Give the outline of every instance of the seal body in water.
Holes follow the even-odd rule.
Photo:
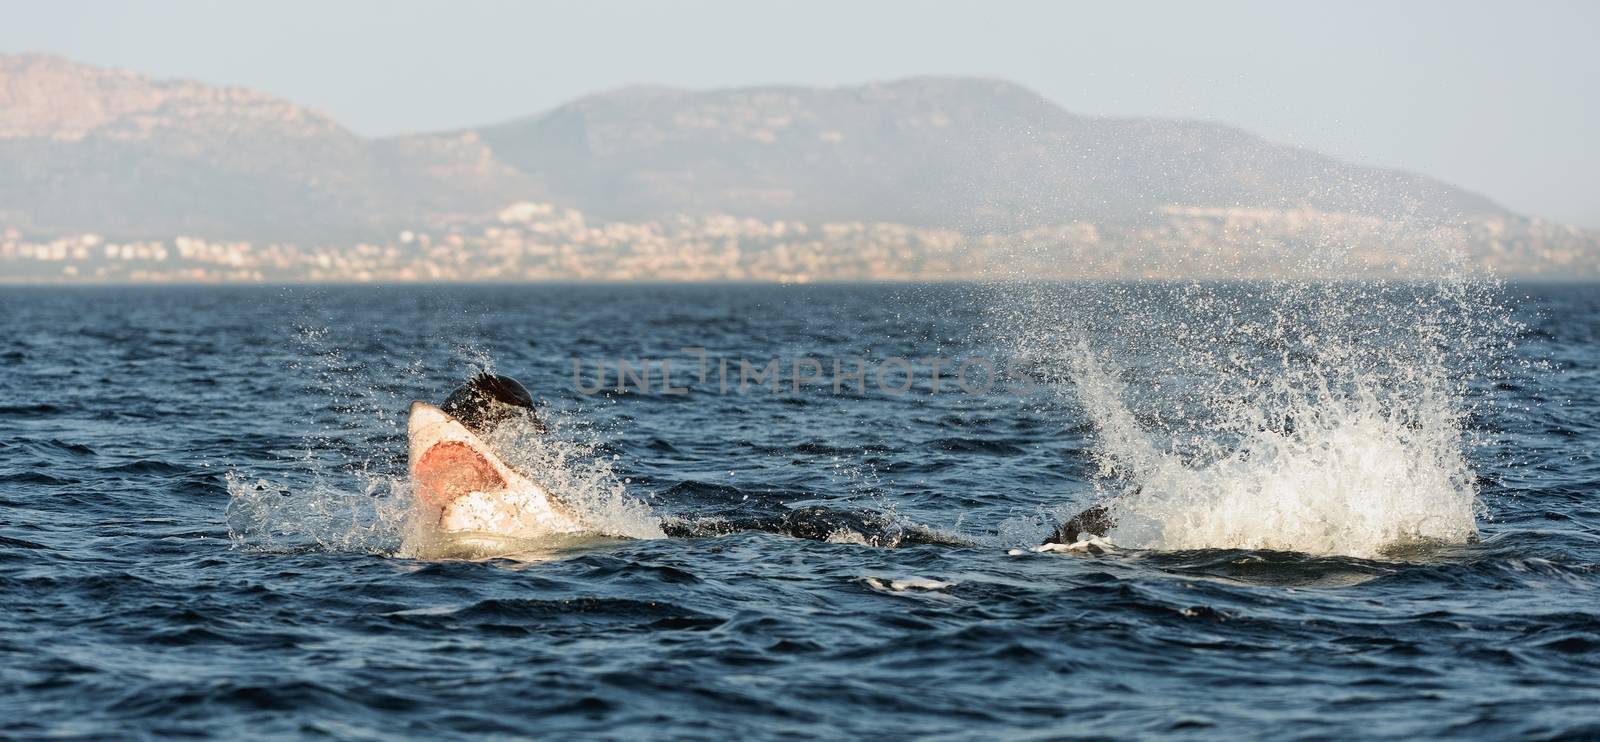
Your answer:
[[[1070,545],[1091,536],[1105,537],[1115,525],[1108,507],[1104,505],[1097,505],[1083,511],[1058,527],[1043,543],[1052,544]]]
[[[853,511],[814,505],[801,507],[762,507],[722,511],[690,518],[677,517],[664,520],[661,525],[664,533],[672,537],[713,537],[752,531],[774,533],[804,539],[891,548],[924,544],[971,545],[968,541],[911,523],[907,523],[879,511],[869,510]]]

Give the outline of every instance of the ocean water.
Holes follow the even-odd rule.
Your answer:
[[[823,286],[108,288],[0,289],[0,735],[11,737],[740,737],[1596,737],[1600,722],[1600,285],[1368,283]],[[499,439],[502,452],[600,525],[595,537],[439,554],[406,542],[405,419],[411,399],[436,401],[482,369],[515,376],[541,400],[549,435]],[[1115,518],[1110,534],[1066,550],[1036,551],[1062,521],[1097,503]]]

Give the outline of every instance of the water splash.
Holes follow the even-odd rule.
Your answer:
[[[578,514],[581,521],[598,535],[631,538],[663,538],[659,519],[647,505],[627,492],[627,481],[613,470],[617,454],[605,455],[602,442],[594,431],[582,425],[579,417],[544,406],[538,413],[540,424],[525,420],[515,420],[499,426],[485,440],[507,465],[529,477]]]
[[[1474,391],[1501,372],[1498,362],[1513,323],[1498,302],[1495,282],[1448,274],[1417,281],[1290,280],[1252,283],[1090,284],[1027,287],[1016,346],[1028,360],[1057,370],[1056,389],[1092,423],[1097,480],[1094,498],[1107,506],[1116,524],[1110,536],[1119,546],[1156,549],[1245,548],[1375,557],[1418,543],[1459,543],[1475,539],[1482,508],[1467,453],[1482,437],[1470,424],[1482,396]],[[1087,503],[1057,513],[1064,519]]]
[[[326,327],[300,326],[292,340],[297,352],[287,369],[304,383],[303,397],[327,401],[326,407],[307,411],[305,432],[296,455],[273,472],[230,471],[225,478],[230,499],[226,514],[230,538],[237,547],[271,550],[313,549],[384,554],[398,550],[412,498],[404,467],[404,414],[407,389],[419,385],[424,370],[415,362],[398,364],[383,355],[354,362]]]
[[[423,367],[417,361],[401,361],[382,355],[354,364],[326,330],[304,329],[296,337],[301,353],[290,369],[307,382],[306,398],[328,400],[327,408],[312,411],[301,451],[275,475],[235,470],[226,476],[230,501],[226,514],[230,537],[237,546],[273,550],[315,549],[422,557],[480,557],[524,553],[552,546],[484,537],[443,538],[411,521],[415,494],[406,469],[406,410],[419,391],[429,386]],[[598,537],[661,538],[660,520],[640,501],[626,492],[626,482],[615,473],[595,434],[584,429],[576,415],[547,408],[538,413],[545,425],[514,423],[502,425],[485,440],[503,461],[538,483],[569,506]],[[473,373],[494,371],[490,354],[469,346],[458,346],[455,357]]]
[[[379,554],[389,554],[398,551],[411,509],[409,486],[403,479],[380,477],[335,483],[319,478],[300,484],[233,471],[224,477],[230,500],[226,513],[230,540],[238,547],[270,551],[314,550]]]
[[[1462,453],[1461,414],[1437,381],[1419,381],[1424,387],[1412,400],[1389,395],[1393,388],[1376,379],[1357,380],[1348,391],[1336,392],[1325,382],[1307,390],[1279,380],[1261,397],[1226,402],[1215,438],[1188,454],[1157,444],[1158,438],[1139,426],[1122,401],[1124,390],[1114,375],[1085,350],[1075,363],[1079,397],[1099,428],[1098,462],[1105,479],[1122,483],[1108,507],[1117,525],[1109,535],[1114,543],[1153,549],[1246,548],[1371,557],[1417,543],[1460,543],[1476,538],[1479,507],[1472,473]]]
[[[305,460],[301,486],[231,472],[228,477],[230,537],[241,546],[271,549],[313,547],[328,550],[390,554],[425,558],[511,555],[552,547],[551,543],[487,537],[481,534],[453,536],[433,532],[412,521],[414,490],[405,475],[375,474],[367,467],[348,468],[333,477],[313,454]],[[486,440],[506,464],[524,473],[570,507],[597,537],[663,538],[659,519],[643,502],[628,494],[625,481],[614,473],[610,459],[601,455],[597,441],[576,431],[572,416],[544,411],[545,428],[520,422],[502,425]],[[563,543],[593,540],[566,538]]]

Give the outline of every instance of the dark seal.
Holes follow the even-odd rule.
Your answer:
[[[1069,546],[1088,536],[1104,537],[1116,525],[1107,505],[1097,505],[1082,512],[1058,527],[1050,537],[1045,540],[1045,544],[1055,543]]]
[[[506,376],[480,373],[449,395],[441,406],[442,410],[479,435],[485,434],[504,422],[516,418],[526,419],[542,430],[543,426],[535,415],[533,397],[518,381]]]

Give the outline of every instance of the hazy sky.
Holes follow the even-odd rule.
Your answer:
[[[1069,110],[1087,114],[1176,116],[1220,121],[1351,160],[1418,171],[1490,195],[1520,212],[1600,227],[1600,2],[1034,2],[698,1],[546,3],[542,2],[265,0],[260,2],[0,0],[0,51],[48,51],[91,63],[258,88],[325,110],[359,133],[380,134],[478,125],[534,113],[591,92],[633,82],[699,88],[766,83],[845,84],[923,74],[983,75],[1007,78],[1034,88]]]

